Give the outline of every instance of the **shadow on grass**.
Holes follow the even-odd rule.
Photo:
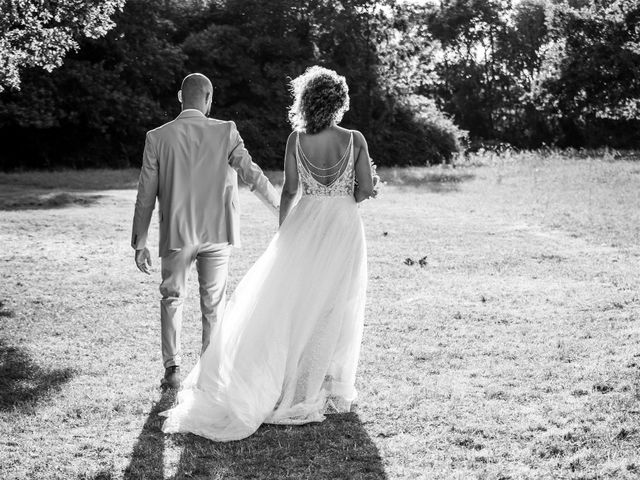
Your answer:
[[[87,195],[64,192],[58,193],[48,193],[36,194],[34,193],[8,196],[0,196],[0,210],[27,210],[46,209],[61,208],[75,205],[88,206],[93,204],[104,196],[98,195]]]
[[[378,450],[368,435],[356,413],[329,415],[324,422],[292,427],[264,425],[252,436],[241,441],[225,443],[215,443],[194,435],[179,435],[183,448],[176,478],[260,478],[269,479],[292,478],[335,479],[387,479]]]
[[[157,415],[161,412],[170,408],[175,400],[176,392],[173,388],[163,393],[161,397],[154,405],[151,410],[147,419],[144,424],[133,449],[131,461],[124,471],[124,480],[161,479],[165,478],[164,471],[164,435],[161,430],[161,426],[164,418]]]
[[[6,411],[16,409],[27,411],[32,410],[37,402],[48,395],[59,390],[62,385],[70,380],[74,373],[72,369],[63,369],[53,370],[45,369],[37,365],[26,352],[19,348],[7,344],[4,340],[0,339],[0,370],[2,374],[0,378],[0,411]]]
[[[188,434],[172,435],[174,442],[182,451],[173,479],[279,479],[283,478],[326,479],[365,479],[378,480],[387,478],[378,449],[369,436],[356,413],[328,415],[324,422],[292,427],[288,426],[264,425],[252,436],[244,440],[224,443],[213,442],[199,436]],[[124,479],[161,478],[168,473],[163,471],[164,435],[160,429],[164,418],[157,416],[159,412],[169,407],[174,397],[164,393],[162,398],[152,409],[135,446],[130,465],[125,470]]]
[[[121,189],[136,189],[140,169],[121,169],[117,170],[107,169],[97,169],[77,170],[67,169],[54,171],[36,170],[10,173],[0,172],[0,189],[5,190],[9,189],[34,190],[60,190],[83,191],[95,191]]]

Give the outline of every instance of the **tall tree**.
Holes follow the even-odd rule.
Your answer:
[[[483,137],[492,137],[497,126],[499,113],[504,95],[504,83],[509,81],[508,72],[503,69],[497,54],[499,42],[508,32],[508,16],[512,9],[511,0],[443,0],[438,7],[432,11],[427,20],[429,29],[434,39],[441,45],[442,58],[438,66],[438,71],[442,81],[435,92],[441,99],[463,128],[470,129],[475,135]]]
[[[613,146],[635,145],[640,147],[640,136],[637,132],[640,127],[640,4],[635,0],[615,0],[611,1],[593,0],[577,2],[556,1],[548,13],[552,39],[557,46],[547,58],[549,74],[544,85],[547,92],[545,106],[552,120],[556,122],[562,134],[560,144],[572,146],[606,144]]]
[[[20,88],[20,73],[27,67],[40,67],[50,72],[61,65],[64,57],[70,50],[78,49],[78,38],[98,38],[105,35],[108,30],[114,27],[112,16],[123,8],[125,0],[60,0],[56,1],[28,0],[1,0],[0,5],[0,93],[5,87]]]
[[[163,0],[135,0],[127,3],[123,11],[114,16],[117,26],[99,39],[80,39],[78,51],[68,55],[63,66],[44,76],[37,67],[24,70],[21,91],[9,89],[0,95],[0,140],[5,146],[1,152],[3,163],[17,163],[32,166],[51,166],[62,161],[77,166],[94,166],[98,165],[125,166],[138,160],[141,146],[139,140],[149,128],[168,120],[177,112],[176,90],[184,73],[184,56],[179,47],[171,43],[170,39],[175,33],[175,27],[169,19],[173,14],[172,7]]]

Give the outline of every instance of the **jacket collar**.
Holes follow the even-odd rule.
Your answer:
[[[200,117],[205,118],[205,115],[200,111],[196,109],[185,109],[178,115],[177,119],[187,118]]]

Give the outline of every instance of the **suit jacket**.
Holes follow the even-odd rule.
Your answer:
[[[170,250],[192,245],[227,242],[232,245],[240,246],[237,174],[277,216],[279,199],[276,191],[261,170],[252,160],[233,122],[207,118],[198,110],[185,110],[174,120],[147,133],[135,207],[131,245],[135,250],[146,247],[148,230],[157,197],[159,201],[159,214],[160,226],[159,253],[161,257],[167,255]]]

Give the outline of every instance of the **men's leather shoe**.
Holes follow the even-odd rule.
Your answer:
[[[180,386],[180,366],[172,366],[165,369],[164,377],[161,382],[161,386],[164,388],[171,388],[178,389]]]

